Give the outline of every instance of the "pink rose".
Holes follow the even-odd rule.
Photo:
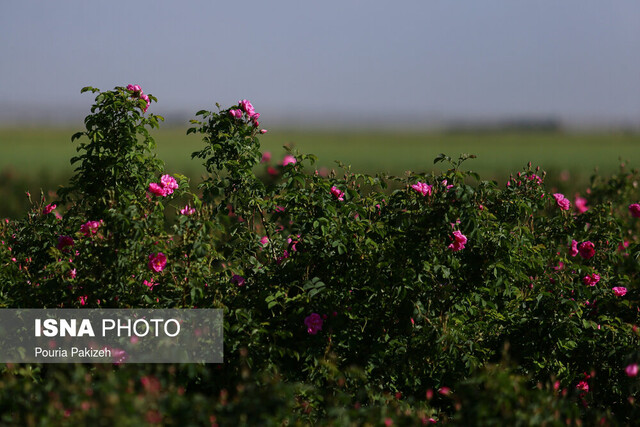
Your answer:
[[[580,381],[576,386],[576,388],[583,391],[584,392],[588,392],[589,390],[589,386],[587,382],[583,380],[584,381]]]
[[[639,369],[639,367],[637,363],[634,363],[629,365],[625,368],[625,372],[629,377],[633,377],[637,376]]]
[[[283,166],[287,166],[289,164],[294,164],[297,162],[294,156],[290,155],[286,155],[283,159],[282,164]]]
[[[141,96],[140,94],[140,98],[146,101],[146,105],[144,109],[143,108],[143,112],[146,112],[148,109],[150,104],[150,100],[149,98],[146,94],[142,94]]]
[[[170,194],[175,190],[179,188],[179,186],[176,181],[175,178],[170,175],[166,174],[161,176],[161,183],[164,188],[167,189],[169,195]]]
[[[238,119],[242,118],[243,112],[239,109],[231,109],[230,111],[229,109],[229,114],[233,117],[237,119]]]
[[[570,245],[570,255],[573,257],[577,256],[579,252],[578,249],[578,243],[576,240],[572,240],[571,244]]]
[[[248,116],[251,117],[256,114],[254,108],[251,103],[248,100],[244,99],[246,100],[242,100],[238,103],[242,110],[247,113]]]
[[[170,175],[166,174],[161,176],[161,183],[149,183],[149,191],[157,196],[165,197],[173,193],[175,189],[179,188],[177,181]]]
[[[600,279],[599,275],[594,273],[589,275],[585,276],[582,280],[584,284],[590,286],[594,286],[598,283]]]
[[[627,292],[627,291],[626,287],[613,287],[612,289],[615,295],[619,297],[620,297],[624,296]]]
[[[166,196],[165,191],[162,185],[154,182],[149,184],[149,192],[157,196],[161,196],[162,197]]]
[[[428,196],[427,195],[431,196],[432,194],[432,186],[425,183],[419,182],[418,182],[410,187],[413,189],[424,196]]]
[[[438,389],[438,393],[445,396],[449,395],[451,393],[451,389],[450,388],[445,386],[446,387],[440,387],[442,388]]]
[[[150,100],[148,96],[149,95],[144,94],[140,86],[138,85],[133,85],[129,84],[126,89],[133,92],[131,96],[133,98],[138,98],[142,99],[146,101],[146,105],[144,109],[143,108],[143,112],[146,112],[150,104]]]
[[[636,203],[629,205],[629,210],[632,216],[638,218],[640,218],[640,204]]]
[[[43,210],[43,215],[46,215],[52,212],[56,207],[56,205],[54,204],[48,204]]]
[[[95,235],[97,232],[99,227],[103,224],[103,220],[99,220],[101,221],[89,221],[84,224],[81,225],[80,230],[86,238],[87,237],[91,235]]]
[[[569,210],[571,205],[571,203],[563,194],[559,193],[556,193],[552,195],[555,199],[558,206],[563,210]]]
[[[332,186],[330,192],[331,190],[332,195],[337,198],[338,201],[344,201],[344,193],[339,189],[335,186]]]
[[[149,254],[149,261],[148,265],[150,269],[156,272],[160,272],[164,270],[167,262],[167,256],[161,252],[156,254]]]
[[[265,151],[267,152],[264,152],[261,159],[261,163],[266,163],[270,161],[272,156],[271,157],[271,153],[269,151]]]
[[[592,258],[595,254],[595,247],[593,243],[589,241],[584,241],[586,242],[582,242],[578,247],[578,250],[580,254],[584,259],[588,259]]]
[[[455,252],[455,251],[459,251],[465,248],[465,244],[467,243],[467,239],[465,235],[464,235],[458,230],[457,230],[453,232],[453,238],[452,236],[453,243],[451,243],[448,247],[448,249],[450,249]]]
[[[318,331],[322,330],[323,320],[320,315],[316,313],[312,313],[311,315],[305,318],[304,322],[307,327],[307,332],[313,335],[317,334]]]
[[[576,196],[574,202],[575,206],[575,210],[580,214],[585,212],[588,211],[587,203],[587,199],[584,198],[577,195]]]

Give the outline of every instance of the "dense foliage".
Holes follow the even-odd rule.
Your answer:
[[[206,424],[355,424],[414,425],[445,422],[463,425],[505,424],[628,423],[640,416],[638,368],[640,361],[639,309],[640,173],[623,169],[612,177],[594,176],[585,196],[572,200],[545,187],[544,174],[528,165],[502,188],[463,168],[470,156],[436,158],[448,167],[442,174],[410,174],[400,177],[355,174],[347,167],[324,176],[313,169],[314,156],[289,152],[278,165],[259,149],[259,115],[246,99],[230,108],[198,112],[189,133],[200,135],[205,147],[192,155],[203,162],[207,175],[194,193],[186,177],[163,174],[162,163],[153,156],[154,141],[147,129],[158,126],[161,117],[144,113],[155,98],[132,85],[108,91],[84,88],[98,95],[82,131],[72,137],[79,140],[75,174],[54,200],[40,199],[22,220],[4,221],[0,227],[0,303],[2,307],[220,308],[225,311],[224,365],[42,365],[4,366],[0,379],[0,410],[3,422],[31,425],[47,422],[126,422]],[[269,171],[265,180],[255,174],[261,167]]]

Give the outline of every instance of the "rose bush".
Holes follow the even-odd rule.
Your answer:
[[[199,111],[187,133],[201,135],[204,147],[191,156],[202,161],[207,175],[194,190],[183,176],[167,174],[152,153],[154,143],[149,131],[162,119],[146,111],[155,98],[134,86],[104,92],[86,87],[97,96],[79,139],[76,173],[55,200],[40,200],[23,219],[1,223],[0,303],[5,307],[108,307],[219,308],[224,310],[224,365],[31,365],[3,367],[0,387],[2,422],[32,424],[34,420],[89,422],[107,419],[125,422],[168,423],[188,418],[194,424],[307,424],[392,423],[414,425],[443,422],[465,425],[496,422],[560,424],[569,421],[628,423],[639,416],[640,385],[632,367],[640,361],[638,325],[640,224],[632,207],[638,200],[638,172],[623,170],[611,177],[594,176],[582,207],[573,213],[569,199],[545,186],[543,174],[529,164],[502,188],[463,168],[470,156],[435,158],[447,166],[442,173],[410,173],[403,177],[359,175],[344,165],[325,176],[313,170],[314,156],[289,151],[279,165],[259,149],[259,115],[247,99],[218,112]],[[257,168],[267,168],[268,178],[256,176]],[[37,408],[30,403],[33,399],[49,403]],[[169,218],[167,209],[181,213]]]

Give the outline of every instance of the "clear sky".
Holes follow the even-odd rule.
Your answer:
[[[486,119],[522,116],[557,116],[567,120],[640,123],[640,1],[550,0],[450,0],[384,1],[380,0],[200,1],[97,1],[75,0],[45,1],[1,0],[0,5],[0,105],[4,112],[13,109],[85,109],[92,97],[78,93],[85,84],[107,89],[135,82],[160,99],[156,111],[180,110],[191,114],[201,108],[213,109],[215,101],[227,105],[249,98],[265,119],[362,118]]]

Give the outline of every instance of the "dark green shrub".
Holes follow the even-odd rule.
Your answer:
[[[326,177],[308,170],[315,157],[293,153],[265,181],[254,174],[261,160],[258,119],[248,101],[218,112],[200,111],[189,132],[201,135],[205,146],[192,157],[203,160],[208,176],[200,185],[202,199],[190,191],[187,179],[162,174],[161,163],[152,156],[153,141],[145,128],[157,126],[159,117],[142,113],[148,105],[134,89],[119,88],[98,94],[84,131],[76,173],[55,203],[64,214],[58,220],[42,201],[22,220],[1,224],[0,298],[4,307],[126,307],[223,308],[225,315],[225,363],[221,365],[155,366],[25,366],[4,368],[1,391],[6,422],[34,424],[36,420],[87,422],[103,419],[134,422],[247,424],[359,424],[363,423],[409,425],[441,421],[461,424],[524,423],[555,424],[571,421],[629,423],[637,417],[638,379],[627,374],[624,368],[640,360],[637,326],[640,299],[638,261],[639,221],[628,208],[638,201],[638,172],[624,170],[611,178],[593,177],[587,211],[581,212],[563,195],[549,193],[538,170],[529,165],[501,188],[462,167],[471,156],[436,158],[450,167],[442,174],[408,174],[404,178],[355,174],[347,167]],[[177,195],[191,200],[174,219],[168,219],[167,206]],[[82,397],[82,380],[96,389],[96,398]],[[29,400],[48,401],[40,410],[29,406]]]

